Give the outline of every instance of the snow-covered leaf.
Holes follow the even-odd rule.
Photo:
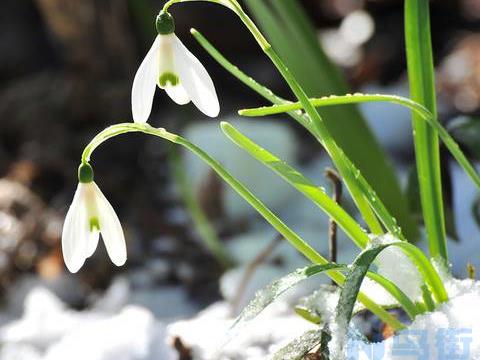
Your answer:
[[[335,330],[336,340],[335,348],[339,351],[344,347],[348,326],[353,315],[353,312],[358,294],[362,283],[372,263],[381,251],[390,246],[392,244],[383,244],[366,249],[360,253],[354,261],[349,270],[342,288],[336,310],[335,323]]]
[[[276,353],[272,358],[272,360],[298,360],[303,359],[305,355],[317,346],[321,344],[322,338],[323,330],[320,329],[316,330],[311,330],[305,333],[291,342]]]
[[[312,276],[331,270],[337,270],[345,267],[344,265],[332,264],[326,264],[322,265],[316,264],[299,269],[273,282],[263,289],[258,291],[252,301],[244,308],[232,327],[232,330],[240,324],[253,319],[262,311],[282,294],[302,281],[307,279]]]

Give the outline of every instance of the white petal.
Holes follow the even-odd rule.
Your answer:
[[[182,43],[175,35],[174,45],[175,59],[175,66],[180,78],[181,83],[191,99],[198,109],[208,116],[215,117],[219,114],[220,108],[218,99],[213,82],[205,68],[200,62]]]
[[[110,258],[115,265],[120,266],[126,262],[127,256],[125,239],[121,224],[113,208],[96,184],[94,184],[95,188],[101,234]]]
[[[73,273],[77,272],[83,265],[86,258],[87,240],[89,237],[89,227],[87,211],[85,200],[85,184],[79,184],[76,191],[71,205],[67,213],[62,232],[62,250],[65,263],[69,271]]]
[[[98,245],[100,233],[97,231],[90,231],[89,233],[89,237],[87,241],[86,256],[87,258],[91,257],[94,253]]]
[[[151,112],[158,74],[158,66],[157,62],[158,58],[158,51],[160,43],[160,38],[157,36],[152,46],[140,66],[135,76],[132,88],[132,111],[134,122],[145,123],[148,119]]]
[[[169,86],[165,88],[165,90],[172,100],[176,103],[180,105],[184,105],[189,103],[190,102],[190,98],[189,96],[181,84],[179,84],[175,86]]]

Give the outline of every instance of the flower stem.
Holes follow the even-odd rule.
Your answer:
[[[227,171],[219,162],[212,158],[204,151],[186,139],[182,137],[167,131],[163,128],[155,128],[147,124],[131,123],[122,123],[108,127],[95,136],[85,148],[82,154],[82,162],[89,162],[90,159],[95,149],[107,140],[119,135],[132,132],[140,132],[151,135],[156,136],[182,146],[191,151],[208,165],[243,198],[298,251],[313,263],[322,264],[328,264],[327,260],[284,223],[253,194],[240,182]],[[406,327],[387,311],[363,293],[359,293],[358,299],[362,304],[376,315],[383,321],[391,326],[396,330],[400,330]],[[341,272],[332,270],[326,273],[330,278],[340,285],[344,283],[345,277]]]

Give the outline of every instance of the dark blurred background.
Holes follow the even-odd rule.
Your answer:
[[[4,297],[8,290],[27,275],[47,284],[66,278],[60,247],[60,237],[63,219],[76,187],[76,171],[83,148],[94,135],[108,125],[131,120],[130,95],[131,85],[137,68],[155,36],[153,19],[164,2],[149,0],[1,0],[0,6],[0,204],[0,294]],[[150,264],[153,271],[137,281],[184,285],[191,297],[203,305],[219,297],[218,280],[222,270],[200,243],[177,192],[173,190],[168,155],[172,149],[167,143],[136,134],[111,140],[96,151],[93,162],[98,183],[119,214],[128,239],[129,259],[125,267],[118,269],[111,265],[102,247],[75,278],[76,289],[59,294],[73,306],[84,307],[91,292],[104,290],[117,272],[133,272]],[[340,68],[354,91],[405,93],[406,70],[403,33],[403,0],[307,0],[301,2],[317,30],[325,50]],[[222,106],[221,118],[229,117],[240,108],[262,105],[266,103],[240,83],[215,62],[195,41],[188,32],[191,27],[197,28],[228,58],[253,77],[287,98],[290,94],[283,81],[233,14],[215,5],[202,3],[173,7],[178,36],[205,65],[215,82]],[[431,2],[432,28],[441,118],[447,123],[460,115],[479,116],[480,97],[480,0],[443,0]],[[218,119],[206,119],[191,105],[178,107],[163,93],[157,91],[150,123],[180,133],[197,123],[218,123]],[[407,112],[403,125],[388,133],[381,121],[372,121],[371,126],[385,148],[400,167],[406,168],[413,162]],[[290,122],[282,122],[297,140],[296,158],[299,164],[307,164],[321,154],[321,148],[301,129]],[[221,193],[225,187],[211,178],[199,192],[209,194],[202,203],[217,220],[222,218]],[[239,221],[227,220],[217,228],[221,238],[242,232],[246,225]],[[364,24],[365,36],[358,41],[349,41],[349,19]],[[395,116],[388,110],[384,116]]]

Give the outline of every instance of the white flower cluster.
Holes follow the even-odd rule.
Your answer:
[[[134,121],[138,123],[146,123],[151,112],[156,86],[166,91],[173,101],[180,105],[188,104],[191,100],[198,109],[208,116],[213,117],[218,116],[220,109],[219,103],[213,82],[205,68],[195,56],[187,49],[174,33],[175,25],[172,16],[167,12],[161,11],[157,17],[156,24],[158,34],[151,48],[145,57],[136,74],[132,89],[132,112]],[[101,234],[111,260],[115,265],[120,266],[126,262],[127,254],[124,234],[119,220],[113,208],[93,180],[93,170],[87,162],[82,162],[79,168],[79,183],[65,220],[62,236],[62,247],[64,259],[68,269],[73,273],[77,272],[83,265],[86,259],[95,252]]]

